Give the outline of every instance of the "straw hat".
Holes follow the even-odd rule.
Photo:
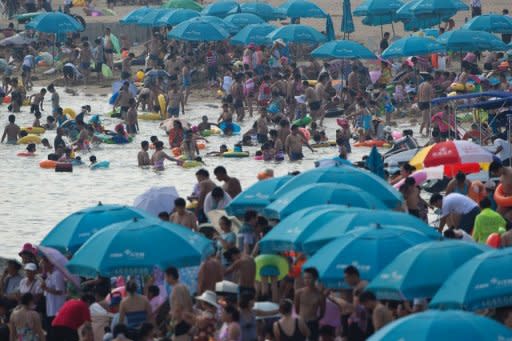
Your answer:
[[[207,290],[206,291],[202,293],[202,295],[196,297],[196,300],[204,302],[209,304],[217,308],[219,307],[219,304],[217,302],[217,295],[213,291]]]

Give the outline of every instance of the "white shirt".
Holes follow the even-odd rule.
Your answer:
[[[494,146],[498,148],[501,147],[501,151],[500,152],[496,154],[502,161],[509,159],[511,156],[511,145],[508,141],[498,138],[494,141]]]
[[[28,278],[23,278],[20,283],[19,287],[19,291],[21,295],[25,294],[26,293],[30,293],[34,295],[42,294],[43,292],[41,285],[42,284],[40,279],[36,278],[30,283],[28,282]]]
[[[228,95],[231,93],[231,86],[233,82],[233,80],[231,76],[224,76],[223,81],[222,87],[227,96]]]
[[[22,65],[30,68],[34,68],[35,61],[34,56],[30,55],[26,55],[23,60],[23,61]]]
[[[46,310],[47,316],[51,317],[56,316],[58,312],[66,300],[66,296],[65,291],[66,287],[65,283],[64,278],[61,272],[55,269],[52,273],[49,273],[47,278],[45,282],[48,288],[54,290],[60,291],[64,294],[56,295],[45,291],[46,301]]]
[[[471,0],[471,7],[481,7],[481,0]]]
[[[225,191],[224,193],[224,197],[218,202],[215,201],[212,196],[212,192],[211,192],[206,195],[203,207],[205,214],[213,210],[220,210],[225,208],[232,200],[232,199]]]
[[[443,198],[442,202],[441,217],[445,217],[453,213],[461,215],[469,213],[473,209],[479,206],[473,200],[466,196],[458,193],[450,193]]]

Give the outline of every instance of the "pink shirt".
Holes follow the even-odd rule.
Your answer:
[[[440,132],[443,133],[448,132],[450,129],[450,127],[446,118],[444,118],[443,113],[444,112],[439,112],[432,116],[432,117],[431,121],[437,125],[439,129]]]

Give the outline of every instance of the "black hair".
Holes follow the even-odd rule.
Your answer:
[[[257,218],[258,214],[256,211],[252,210],[247,210],[244,214],[244,221],[246,221],[253,220],[251,219]]]
[[[165,271],[166,275],[169,276],[173,277],[176,280],[180,279],[179,278],[179,273],[176,267],[170,266],[172,267],[168,267]]]
[[[132,294],[136,293],[137,289],[137,285],[135,281],[130,281],[126,284],[125,288],[128,293]]]
[[[113,337],[116,338],[121,334],[126,335],[128,332],[128,327],[124,324],[118,324],[114,327],[113,332]]]
[[[141,142],[141,147],[146,148],[144,147],[149,147],[149,142],[145,140]]]
[[[199,169],[195,174],[197,176],[202,176],[207,178],[209,177],[209,173],[208,170],[207,170],[203,168]]]
[[[227,172],[226,168],[222,166],[219,166],[214,169],[214,174],[217,175],[221,174],[226,176]]]
[[[163,211],[158,214],[158,218],[160,218],[160,219],[168,221],[170,217],[169,213],[165,211]]]
[[[229,305],[225,307],[224,310],[226,313],[231,315],[233,321],[238,322],[240,318],[240,314],[238,310],[235,306],[231,305]]]
[[[148,288],[148,293],[150,293],[154,296],[159,296],[160,292],[160,290],[158,286],[156,285],[150,285]]]
[[[232,225],[232,222],[227,216],[223,216],[219,218],[219,222],[221,220],[229,227],[233,226]]]
[[[211,195],[214,198],[223,198],[224,196],[224,190],[220,187],[216,187],[212,190]]]
[[[88,304],[89,305],[93,304],[96,301],[94,296],[93,295],[89,293],[86,293],[82,295],[80,299],[84,302]]]
[[[407,177],[405,180],[404,184],[408,186],[412,186],[416,185],[416,180],[412,177]]]
[[[430,205],[433,205],[440,200],[444,199],[442,195],[438,193],[434,193],[431,197],[429,201]]]
[[[29,292],[24,294],[21,296],[20,302],[22,305],[29,306],[34,300],[34,299],[33,295]]]
[[[319,274],[317,269],[313,267],[309,267],[309,268],[304,269],[304,273],[309,273],[316,281],[319,277]]]
[[[502,168],[503,166],[502,162],[498,160],[493,160],[489,166],[489,175],[492,176],[492,174]]]
[[[279,312],[283,315],[288,315],[292,313],[293,303],[290,299],[283,299],[280,301],[279,308]]]
[[[174,203],[175,207],[185,207],[186,205],[186,200],[180,197],[176,199],[175,199]]]
[[[150,334],[154,329],[154,328],[153,324],[148,322],[144,322],[141,326],[138,333],[141,340],[145,337],[149,336]]]
[[[358,276],[359,278],[360,274],[359,271],[355,266],[351,265],[348,266],[344,268],[344,274],[349,275]]]
[[[492,204],[490,199],[488,197],[484,197],[479,203],[481,209],[490,208]]]
[[[455,178],[457,182],[461,183],[465,181],[466,180],[466,176],[463,172],[459,171],[456,175]]]

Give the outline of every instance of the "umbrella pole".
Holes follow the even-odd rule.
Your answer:
[[[384,35],[383,30],[383,25],[382,24],[380,25],[381,31],[381,40],[383,37],[383,33]]]
[[[391,24],[393,35],[393,39],[396,35],[394,27],[394,23],[392,21]]]

